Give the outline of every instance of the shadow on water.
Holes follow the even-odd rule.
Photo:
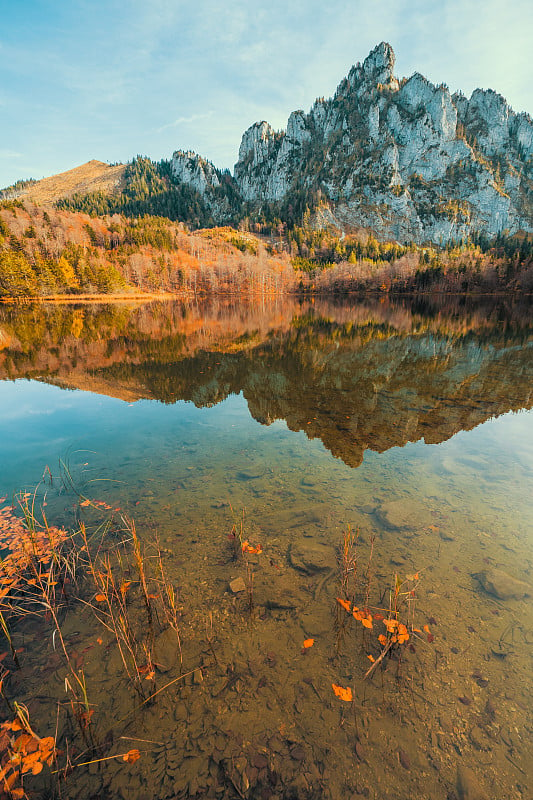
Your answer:
[[[531,305],[516,299],[454,298],[376,299],[352,305],[284,299],[248,306],[216,301],[195,304],[165,303],[136,306],[30,306],[0,309],[0,399],[5,418],[0,486],[8,492],[37,481],[44,464],[66,459],[77,491],[94,502],[88,507],[67,482],[46,483],[47,516],[72,527],[80,520],[95,526],[107,505],[115,521],[125,512],[134,518],[150,559],[157,536],[169,582],[177,589],[183,661],[156,667],[158,687],[191,672],[121,724],[136,705],[111,638],[98,645],[94,621],[72,607],[64,618],[64,633],[91,688],[96,736],[107,737],[106,756],[139,746],[142,758],[130,764],[118,759],[74,770],[61,790],[70,797],[223,798],[407,798],[528,797],[532,779],[527,727],[531,712],[531,611],[533,442],[531,416],[533,374]],[[32,722],[45,736],[54,734],[56,700],[63,704],[66,672],[51,639],[26,621],[21,631],[21,670],[12,670],[5,686],[29,707]],[[378,639],[395,585],[418,574],[411,634],[398,659],[384,659],[365,681],[371,658],[380,658]],[[347,595],[342,553],[347,527],[357,533],[356,605],[372,610],[374,627],[346,623],[335,598]],[[80,761],[83,749],[61,712],[57,738]],[[353,690],[350,702],[336,695],[332,685]],[[166,635],[163,618],[154,621],[163,647]]]

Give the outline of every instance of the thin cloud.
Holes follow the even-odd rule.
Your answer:
[[[172,122],[166,124],[161,127],[156,129],[156,133],[161,133],[166,130],[180,126],[186,124],[190,124],[196,122],[200,120],[206,119],[212,116],[214,112],[212,111],[206,113],[200,114],[194,114],[188,117],[180,117]]]

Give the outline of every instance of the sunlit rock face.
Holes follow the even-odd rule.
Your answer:
[[[176,151],[173,155],[171,162],[171,170],[173,175],[177,180],[187,184],[199,192],[204,193],[209,188],[214,188],[220,185],[215,167],[211,162],[207,161],[191,151]]]
[[[533,122],[527,114],[516,114],[501,96],[491,90],[476,89],[469,100],[460,93],[451,95],[446,85],[436,86],[418,73],[400,81],[394,75],[394,52],[388,43],[381,43],[341,81],[333,98],[316,100],[308,114],[297,110],[290,115],[286,130],[277,132],[265,121],[254,123],[243,135],[234,174],[235,189],[246,203],[279,202],[305,192],[320,192],[323,199],[322,219],[346,230],[368,227],[381,239],[445,242],[465,238],[479,232],[491,237],[501,232],[533,231],[533,210],[529,185],[533,177]],[[205,192],[210,180],[194,171],[181,169],[180,178]]]

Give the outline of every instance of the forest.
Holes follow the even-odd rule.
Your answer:
[[[533,291],[533,251],[531,238],[498,236],[493,242],[482,239],[442,247],[379,241],[365,231],[340,237],[338,231],[275,222],[240,223],[240,228],[222,227],[189,228],[187,224],[156,215],[130,216],[113,212],[94,217],[82,212],[40,207],[28,202],[7,199],[0,203],[0,299],[37,298],[71,295],[131,295],[135,293],[196,295],[214,293],[235,295],[283,293],[310,294],[344,294],[356,292],[401,293],[474,293],[517,292],[526,294]]]

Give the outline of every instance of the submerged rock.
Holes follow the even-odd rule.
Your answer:
[[[530,588],[527,583],[512,576],[500,569],[493,568],[483,571],[476,576],[484,590],[489,594],[501,600],[516,599],[521,599],[529,594]]]
[[[236,594],[237,593],[242,592],[246,590],[246,585],[244,580],[242,577],[238,577],[230,582],[229,586],[232,592]]]
[[[388,527],[394,529],[415,531],[428,526],[431,520],[427,512],[424,508],[418,508],[414,506],[407,500],[402,499],[384,502],[378,509],[378,514],[382,522]]]
[[[307,542],[295,543],[291,546],[289,553],[289,560],[292,567],[297,570],[306,574],[312,574],[333,569],[336,567],[336,559],[334,550],[331,546],[324,545],[318,542],[306,541]]]
[[[167,672],[174,666],[179,663],[180,657],[179,641],[176,632],[169,626],[156,638],[154,647],[155,655],[155,659],[158,671],[163,672]]]
[[[483,791],[480,786],[477,778],[473,771],[464,765],[458,765],[457,772],[456,787],[459,800],[487,800],[487,796]]]

